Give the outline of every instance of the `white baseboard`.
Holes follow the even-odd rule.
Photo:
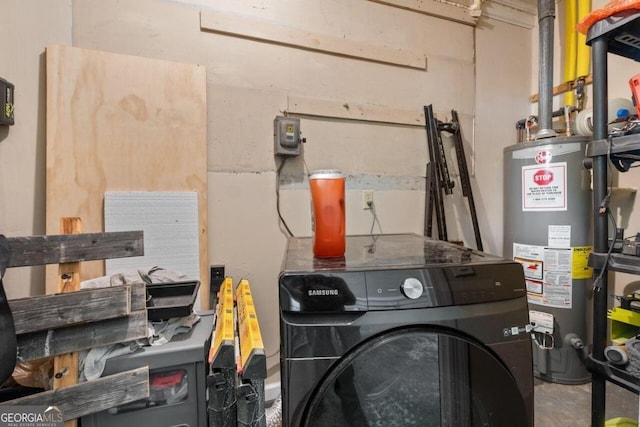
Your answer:
[[[270,383],[265,383],[265,402],[267,406],[277,398],[281,393],[281,385],[280,381]]]

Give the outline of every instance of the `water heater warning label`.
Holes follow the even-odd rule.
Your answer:
[[[550,163],[543,165],[531,165],[522,167],[522,207],[523,211],[560,211],[567,210],[566,162],[560,163]]]
[[[513,248],[514,260],[522,265],[526,282],[528,303],[551,307],[572,309],[572,248],[552,248],[543,246],[514,243]]]
[[[572,248],[573,252],[572,261],[572,279],[588,279],[592,278],[593,274],[593,269],[588,265],[588,261],[589,255],[593,250],[592,246],[585,246],[581,247],[576,247]]]

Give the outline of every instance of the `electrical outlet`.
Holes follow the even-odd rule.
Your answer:
[[[373,190],[364,190],[362,193],[362,209],[367,210],[369,210],[373,208]]]
[[[221,285],[224,280],[225,276],[225,265],[210,265],[210,291],[213,293],[217,293],[219,290]]]
[[[217,296],[221,286],[225,278],[225,265],[210,265],[210,281],[209,286],[210,290],[209,301],[209,309],[214,309],[217,305]]]

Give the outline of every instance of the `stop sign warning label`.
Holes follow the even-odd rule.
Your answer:
[[[522,207],[523,211],[560,211],[567,210],[566,162],[560,163],[551,163],[543,165],[522,166]]]
[[[546,169],[542,169],[535,172],[533,178],[534,178],[534,182],[539,185],[550,185],[553,180],[553,172],[550,170]]]

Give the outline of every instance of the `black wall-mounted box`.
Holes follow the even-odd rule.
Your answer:
[[[14,85],[11,83],[1,78],[0,79],[0,99],[2,110],[0,116],[0,125],[14,125]]]

